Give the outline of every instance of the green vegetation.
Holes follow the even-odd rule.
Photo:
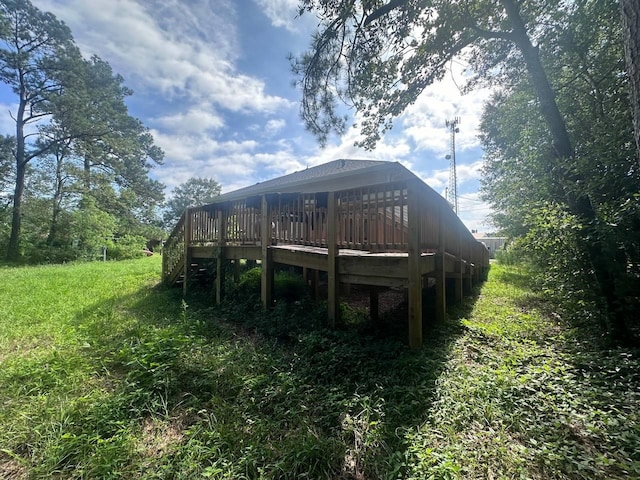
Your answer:
[[[464,91],[487,85],[498,87],[485,104],[479,132],[484,152],[483,197],[493,208],[492,222],[501,235],[520,240],[530,260],[549,271],[548,282],[552,289],[564,290],[597,308],[600,329],[618,342],[640,345],[640,230],[639,159],[633,135],[640,136],[638,101],[629,102],[629,93],[640,91],[638,56],[629,55],[639,44],[639,32],[629,21],[640,10],[635,2],[612,0],[499,0],[433,0],[428,2],[344,0],[301,0],[300,15],[309,12],[320,19],[308,51],[290,60],[302,94],[302,117],[308,130],[324,143],[332,133],[343,135],[351,122],[361,131],[360,145],[372,150],[394,122],[406,128],[406,114],[429,85],[450,74],[451,62],[465,63]],[[359,113],[351,117],[343,115],[345,104]]]
[[[569,328],[550,303],[528,284],[528,272],[517,267],[493,266],[488,282],[442,325],[432,326],[425,347],[416,353],[405,348],[402,330],[397,337],[390,326],[376,328],[356,323],[332,332],[322,328],[323,308],[283,297],[268,315],[251,301],[228,303],[220,308],[210,307],[210,292],[181,301],[180,290],[159,287],[159,257],[117,262],[0,269],[4,280],[0,289],[0,478],[372,478],[631,478],[640,476],[640,361],[635,351],[594,349],[595,341],[576,335],[583,330]],[[256,274],[244,276],[244,289],[252,289]],[[295,285],[293,277],[282,274],[280,284]],[[405,323],[399,316],[394,327]]]

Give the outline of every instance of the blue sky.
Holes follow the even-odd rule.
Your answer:
[[[363,158],[401,162],[443,195],[448,182],[449,133],[444,122],[460,115],[461,121],[456,150],[460,216],[469,229],[490,230],[485,218],[491,210],[477,198],[482,154],[477,137],[477,127],[483,104],[490,92],[484,89],[462,97],[457,86],[464,83],[464,65],[454,62],[444,80],[428,89],[395,123],[393,130],[370,152],[353,147],[360,133],[352,129],[342,138],[334,138],[323,150],[305,130],[299,118],[300,92],[294,88],[287,55],[302,53],[307,47],[318,20],[308,13],[297,19],[297,0],[31,0],[41,10],[52,12],[69,26],[84,55],[97,54],[121,74],[134,93],[128,100],[129,112],[143,121],[165,152],[164,165],[155,168],[151,175],[167,185],[167,192],[192,176],[216,178],[226,192],[277,176],[340,158]],[[4,85],[0,85],[0,129],[5,133],[14,133],[9,111],[15,111],[16,98]]]

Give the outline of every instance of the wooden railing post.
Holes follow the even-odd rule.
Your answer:
[[[328,197],[327,220],[327,241],[328,253],[327,257],[328,261],[327,269],[328,275],[327,285],[328,291],[328,323],[330,327],[334,328],[339,318],[340,313],[339,308],[339,296],[338,292],[339,286],[338,257],[337,234],[337,213],[336,196],[334,192],[329,192]]]
[[[271,242],[271,218],[270,211],[266,196],[263,194],[261,204],[261,250],[262,266],[261,289],[261,297],[264,310],[270,308],[273,303],[273,264],[271,256],[272,253],[269,247]]]
[[[185,217],[184,222],[184,270],[183,293],[183,297],[187,296],[189,284],[191,280],[191,264],[192,260],[191,255],[192,227],[192,221],[190,209],[186,208],[184,214]]]
[[[225,271],[224,267],[225,261],[225,250],[227,223],[226,211],[222,208],[217,213],[219,221],[218,236],[217,240],[218,246],[218,251],[216,257],[216,270],[215,293],[216,304],[220,304],[222,301],[224,293],[224,289]]]
[[[457,243],[456,256],[456,267],[455,288],[456,298],[458,302],[462,302],[464,297],[463,286],[463,272],[465,267],[463,258],[462,249],[462,236],[461,225],[456,228],[457,235],[456,236]]]
[[[436,266],[436,316],[436,321],[444,321],[446,317],[446,264],[445,266],[446,239],[445,230],[446,226],[445,213],[444,209],[448,208],[447,204],[443,201],[438,209],[438,214],[439,236],[437,253],[435,262]]]
[[[473,288],[472,281],[472,268],[473,257],[472,253],[473,249],[473,243],[468,240],[466,247],[467,257],[467,261],[465,275],[465,289],[469,295],[471,293]]]
[[[417,184],[411,183],[408,189],[408,291],[408,298],[409,346],[413,349],[422,347],[422,286],[421,263],[421,241],[420,237],[421,227],[421,221],[419,195],[419,190]]]

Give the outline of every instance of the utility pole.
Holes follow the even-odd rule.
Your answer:
[[[456,117],[452,120],[446,120],[446,126],[450,129],[451,141],[451,153],[445,156],[446,159],[450,160],[449,177],[449,184],[446,193],[446,198],[451,205],[457,216],[458,212],[457,178],[456,171],[455,140],[455,134],[459,132],[458,126],[460,122],[460,117]]]

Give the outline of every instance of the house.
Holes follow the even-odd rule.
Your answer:
[[[164,245],[163,278],[167,284],[175,284],[179,277],[184,277],[183,288],[187,290],[194,265],[201,261],[216,259],[216,301],[220,303],[223,293],[223,262],[243,259],[260,261],[262,266],[262,302],[265,309],[273,304],[273,269],[276,264],[302,267],[315,279],[317,272],[327,272],[328,324],[334,326],[339,314],[340,284],[366,285],[372,288],[371,305],[377,305],[376,294],[380,287],[405,288],[408,292],[409,314],[409,346],[416,348],[422,345],[423,290],[431,280],[435,282],[437,318],[445,319],[447,288],[453,289],[453,297],[460,300],[473,283],[483,280],[489,265],[488,251],[466,228],[444,198],[399,163],[367,160],[338,160],[260,183],[222,195],[214,203],[187,209]]]

